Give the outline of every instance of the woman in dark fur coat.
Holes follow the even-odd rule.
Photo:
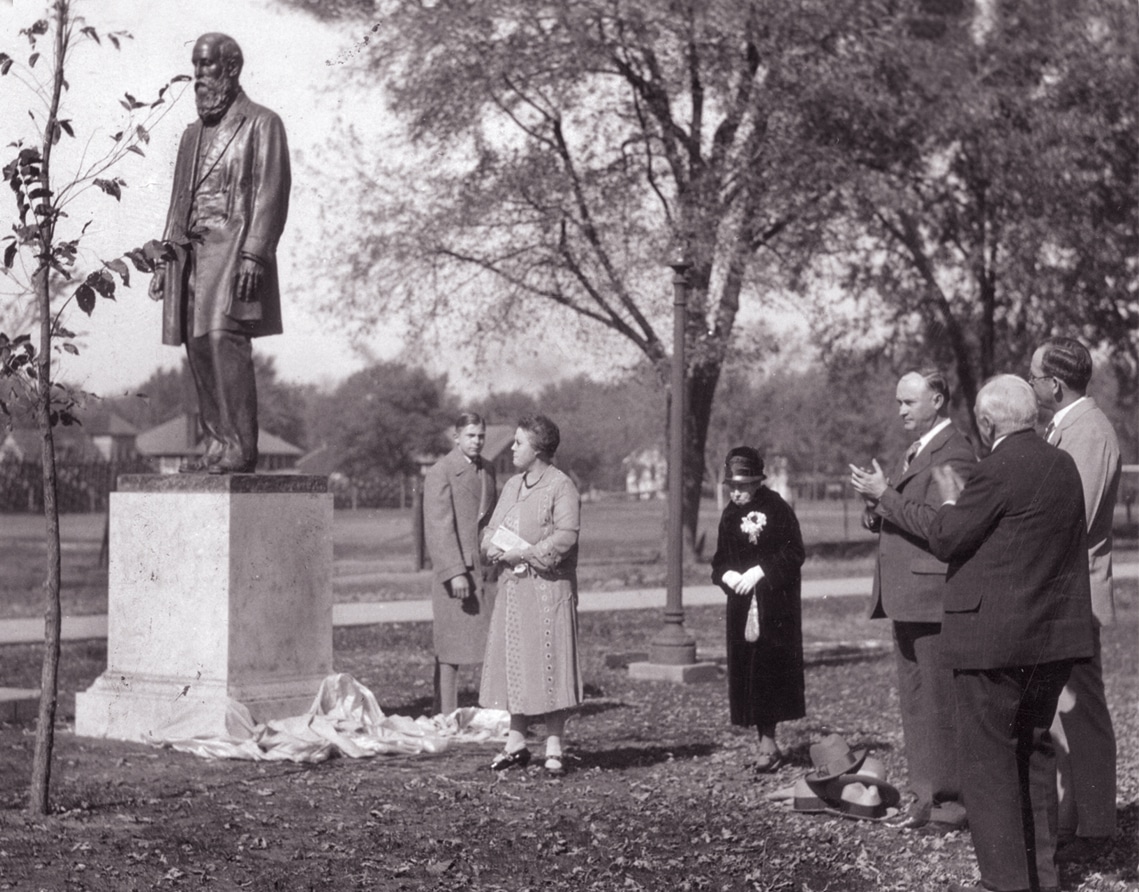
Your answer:
[[[749,447],[732,448],[725,461],[724,482],[731,498],[721,517],[716,552],[712,560],[712,579],[728,595],[726,619],[730,719],[733,725],[757,727],[759,755],[754,767],[762,773],[776,771],[786,761],[775,740],[777,723],[805,716],[805,703],[801,616],[801,567],[806,557],[797,519],[791,507],[777,494],[764,486],[764,463],[756,450]],[[758,637],[750,642],[745,632],[753,603],[758,624]]]

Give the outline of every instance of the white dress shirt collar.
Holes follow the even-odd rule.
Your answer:
[[[1085,395],[1073,402],[1055,412],[1051,420],[1053,427],[1058,427],[1062,419],[1076,406],[1089,398]]]
[[[919,447],[915,456],[921,452],[936,435],[951,423],[951,419],[945,418],[937,424],[918,440]]]

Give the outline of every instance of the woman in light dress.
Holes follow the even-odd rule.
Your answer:
[[[567,713],[581,704],[583,688],[577,648],[577,565],[580,497],[573,481],[551,463],[561,438],[556,424],[538,414],[520,419],[513,444],[513,462],[519,473],[506,483],[483,538],[483,548],[488,560],[504,564],[490,626],[482,674],[480,705],[510,712],[510,727],[505,748],[490,765],[496,772],[527,765],[532,757],[525,743],[531,722],[544,721],[546,732],[544,771],[556,777],[564,773],[562,744]]]

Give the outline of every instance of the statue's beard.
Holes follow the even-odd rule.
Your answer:
[[[203,75],[195,81],[195,98],[198,114],[205,124],[215,124],[224,114],[232,102],[237,92],[237,81],[223,75],[213,76]]]

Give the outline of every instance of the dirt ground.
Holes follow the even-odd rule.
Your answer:
[[[752,733],[728,726],[725,682],[685,686],[631,680],[617,655],[643,649],[660,622],[657,615],[634,610],[581,616],[587,703],[569,726],[570,773],[550,780],[536,767],[498,777],[488,770],[493,745],[456,745],[440,755],[336,759],[317,765],[215,761],[138,744],[77,738],[69,730],[75,691],[85,689],[106,664],[104,642],[76,643],[65,648],[51,817],[34,819],[25,813],[33,737],[30,728],[0,724],[0,889],[55,890],[245,889],[260,890],[767,890],[845,892],[942,890],[948,880],[972,881],[976,869],[968,834],[928,835],[824,816],[797,815],[765,799],[765,793],[790,784],[809,768],[808,746],[826,733],[839,732],[854,746],[870,746],[899,784],[905,778],[891,660],[884,656],[813,659],[808,667],[808,718],[780,726],[781,744],[793,754],[792,764],[774,776],[753,776],[747,766],[754,754]],[[1139,610],[1133,584],[1120,622],[1104,634],[1108,689],[1120,745],[1119,835],[1100,862],[1065,870],[1062,889],[1101,892],[1139,889],[1137,831],[1139,827]],[[372,689],[386,713],[422,715],[430,705],[430,626],[399,624],[336,631],[335,665]],[[806,603],[805,634],[808,642],[883,639],[889,628],[863,619],[861,598]],[[35,686],[39,668],[39,647],[0,647],[0,674],[10,686]],[[685,624],[709,655],[722,649],[722,617],[719,608],[689,609]],[[474,705],[476,679],[467,676],[462,705]]]

